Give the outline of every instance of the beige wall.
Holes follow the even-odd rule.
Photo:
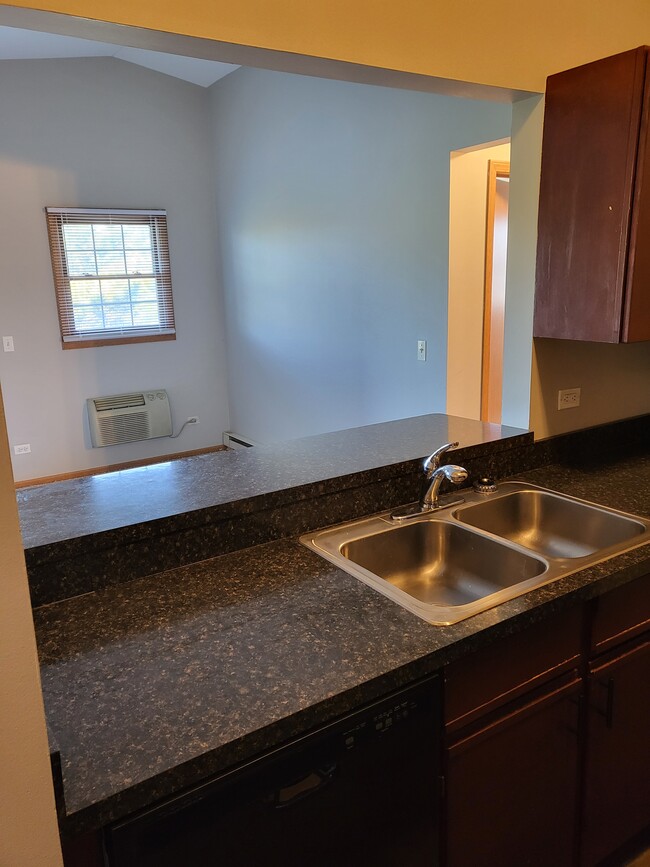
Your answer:
[[[500,144],[491,147],[475,148],[452,152],[450,162],[449,269],[447,383],[447,413],[475,419],[480,419],[484,294],[488,164],[490,160],[508,162],[510,158],[510,144]]]
[[[542,92],[547,74],[650,41],[650,21],[647,0],[608,0],[594,4],[593,0],[547,0],[543,3],[523,3],[519,0],[505,0],[500,4],[461,4],[407,0],[378,3],[374,0],[205,0],[138,0],[40,0],[38,8],[84,17],[250,45],[456,79]],[[14,0],[6,5],[30,8],[34,0]]]
[[[62,863],[59,848],[42,699],[28,587],[6,436],[4,411],[0,394],[0,525],[3,531],[0,537],[0,579],[2,583],[0,612],[0,775],[0,867],[57,867]]]
[[[531,398],[531,427],[535,432],[537,439],[650,412],[650,343],[623,345],[610,345],[559,340],[537,339],[534,344]],[[581,387],[581,402],[580,407],[557,411],[557,390]]]

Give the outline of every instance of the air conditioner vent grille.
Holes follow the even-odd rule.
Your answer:
[[[104,445],[112,445],[120,443],[131,442],[150,438],[149,412],[138,412],[126,415],[112,416],[99,418],[98,425]]]
[[[93,447],[102,447],[161,437],[171,436],[172,430],[170,404],[167,393],[164,389],[154,389],[149,391],[91,398],[86,399],[90,434]]]
[[[135,393],[105,397],[94,398],[93,401],[98,412],[136,407],[145,405],[144,393]]]

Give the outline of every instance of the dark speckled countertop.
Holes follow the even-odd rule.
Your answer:
[[[438,414],[432,414],[243,450],[207,454],[141,468],[23,488],[17,496],[33,606],[37,606],[218,556],[233,551],[347,520],[416,499],[421,482],[421,459],[446,442],[458,441],[462,444],[453,457],[472,473],[490,472],[503,476],[532,446],[532,433],[514,428]]]
[[[189,517],[192,513],[220,506],[229,506],[260,498],[268,505],[269,496],[333,481],[338,488],[343,478],[389,468],[420,459],[445,442],[460,441],[463,448],[494,443],[509,438],[533,437],[527,432],[516,428],[440,414],[430,414],[247,449],[206,454],[160,464],[19,489],[17,495],[24,546],[28,549],[124,527],[140,526],[166,518]]]
[[[650,572],[650,544],[545,586],[451,627],[431,626],[288,538],[238,551],[34,610],[48,723],[60,749],[66,811],[60,827],[67,836],[96,828],[234,765],[443,666],[447,662],[575,603]],[[517,477],[636,514],[650,514],[650,457],[615,462],[595,469],[551,465]]]

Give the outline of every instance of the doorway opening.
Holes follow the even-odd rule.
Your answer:
[[[448,297],[447,414],[501,423],[501,392],[503,376],[503,351],[510,145],[509,139],[450,152],[449,282]]]

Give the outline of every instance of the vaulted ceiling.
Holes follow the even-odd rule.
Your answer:
[[[173,76],[204,87],[208,87],[221,78],[238,68],[236,65],[209,60],[200,59],[131,47],[126,47],[79,38],[10,27],[0,26],[0,60],[68,58],[81,57],[112,57],[149,68],[165,74]]]

